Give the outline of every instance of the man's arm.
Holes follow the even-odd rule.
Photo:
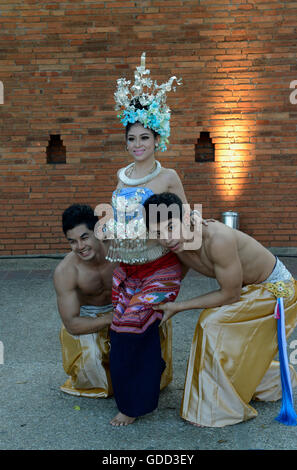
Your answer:
[[[64,270],[59,268],[59,265],[54,274],[54,285],[56,293],[58,309],[63,323],[66,329],[70,334],[75,335],[88,334],[97,332],[103,328],[110,325],[112,321],[112,313],[108,313],[101,317],[96,318],[88,317],[80,317],[80,304],[76,289],[76,277],[75,270],[66,269]]]
[[[239,300],[242,287],[242,270],[240,261],[237,252],[236,241],[228,234],[220,234],[215,241],[211,242],[209,253],[214,266],[215,277],[219,284],[220,288],[216,290],[189,300],[178,302],[170,303],[154,308],[164,312],[162,323],[177,313],[181,311],[196,309],[212,308],[234,303]]]
[[[186,276],[189,270],[189,267],[182,263],[181,264],[181,271],[182,269],[181,279],[183,280]]]

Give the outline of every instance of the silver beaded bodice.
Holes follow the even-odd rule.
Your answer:
[[[113,194],[112,199],[112,204],[114,212],[114,218],[109,220],[106,225],[107,231],[115,236],[111,240],[110,246],[106,258],[112,262],[123,262],[129,264],[141,264],[158,259],[170,251],[162,246],[155,240],[149,240],[142,211],[142,205],[147,198],[154,193],[149,188],[133,187],[117,189]]]

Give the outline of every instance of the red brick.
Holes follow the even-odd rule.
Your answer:
[[[201,5],[195,1],[165,0],[137,2],[131,1],[97,1],[81,4],[66,0],[57,8],[49,4],[38,10],[31,0],[15,0],[13,6],[8,2],[1,3],[3,21],[0,36],[4,45],[0,66],[6,93],[5,105],[2,110],[5,124],[0,133],[0,195],[2,222],[1,233],[6,234],[5,242],[1,240],[1,254],[51,253],[68,251],[60,228],[62,210],[74,202],[86,202],[94,206],[99,201],[109,202],[116,183],[116,170],[130,161],[125,152],[124,133],[114,111],[113,94],[118,76],[133,78],[133,71],[143,50],[147,51],[147,64],[154,78],[161,82],[170,75],[181,75],[184,83],[167,99],[172,108],[171,143],[168,153],[157,155],[164,166],[176,168],[181,177],[190,202],[202,202],[206,214],[218,217],[228,206],[240,211],[242,227],[270,246],[296,246],[296,140],[297,108],[289,102],[290,82],[297,78],[295,46],[292,38],[297,25],[295,4],[289,2],[284,9],[278,2],[264,0],[255,7],[244,0],[205,0]],[[67,163],[63,165],[46,165],[46,150],[50,134],[60,133],[67,152]],[[216,162],[196,163],[194,157],[197,140],[202,130],[209,131],[216,148]],[[12,243],[6,235],[15,233]]]

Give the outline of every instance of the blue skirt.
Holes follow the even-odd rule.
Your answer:
[[[110,352],[110,371],[114,395],[119,411],[130,417],[137,417],[151,412],[157,408],[159,397],[161,376],[166,366],[161,354],[161,350],[159,330],[160,321],[157,320],[147,328],[144,332],[139,334],[127,333],[120,333],[110,330],[111,349]]]

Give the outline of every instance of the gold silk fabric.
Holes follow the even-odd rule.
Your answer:
[[[68,379],[60,388],[63,392],[74,395],[93,398],[106,398],[113,394],[109,368],[109,355],[110,347],[109,330],[108,326],[96,333],[73,336],[62,326],[60,333],[60,338],[62,349],[62,358],[64,371],[68,375]],[[172,324],[170,320],[159,328],[162,356],[166,363],[166,367],[162,375],[160,389],[164,388],[172,381]],[[102,313],[97,316],[102,316]]]
[[[60,387],[62,391],[74,395],[95,398],[105,398],[112,395],[112,386],[109,369],[109,351],[110,347],[109,338],[109,328],[105,327],[97,333],[74,336],[67,332],[63,325],[60,332],[60,338],[62,349],[62,358],[64,371],[69,376],[65,383]]]
[[[274,316],[276,296],[281,294],[279,290],[273,292],[272,285],[263,283],[250,285],[243,287],[241,297],[238,302],[217,308],[206,309],[202,311],[198,321],[192,343],[188,364],[181,410],[182,418],[198,425],[213,427],[221,427],[238,423],[257,416],[257,411],[249,404],[252,399],[275,401],[281,397],[281,388],[279,363],[273,360],[278,350],[277,327],[277,321]],[[284,298],[286,333],[287,337],[291,334],[297,324],[297,280],[285,281],[286,294]],[[297,373],[291,365],[290,367],[292,386],[297,386]]]

